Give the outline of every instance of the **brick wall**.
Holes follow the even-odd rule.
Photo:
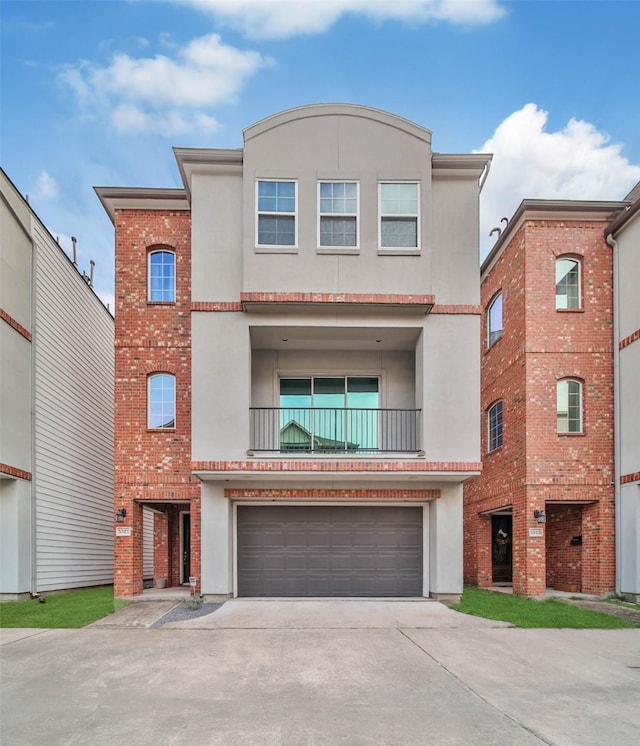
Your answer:
[[[503,293],[504,335],[490,350],[486,349],[486,313],[483,322],[482,398],[483,420],[483,474],[465,485],[465,582],[485,586],[491,585],[491,555],[486,546],[491,537],[485,525],[491,521],[477,513],[513,505],[513,591],[529,595],[541,595],[549,582],[560,582],[572,572],[587,593],[604,593],[614,589],[613,448],[612,261],[611,250],[602,238],[602,222],[570,220],[525,220],[482,281],[481,302],[485,310],[500,289]],[[583,434],[558,434],[556,418],[556,381],[566,376],[583,381]],[[574,311],[555,310],[555,258],[567,254],[582,259],[582,309]],[[503,401],[504,444],[497,451],[487,454],[486,411],[500,397]],[[592,505],[553,508],[554,522],[545,524],[545,539],[529,537],[529,528],[537,526],[532,510],[545,508],[547,501],[596,502]],[[579,514],[582,528],[574,534],[584,536],[579,570],[569,570],[575,563],[576,548],[567,549],[565,537],[556,521],[564,517],[573,531]]]
[[[191,377],[190,286],[191,282],[190,239],[190,215],[187,211],[118,210],[116,215],[115,316],[116,375],[115,388],[115,509],[126,508],[127,516],[122,526],[132,526],[132,537],[115,537],[115,593],[119,596],[133,595],[142,591],[142,512],[139,500],[163,501],[153,506],[164,513],[155,523],[164,538],[155,549],[155,577],[166,577],[170,585],[179,583],[179,553],[176,549],[178,525],[178,508],[171,505],[182,500],[182,509],[191,509],[192,573],[200,578],[199,483],[192,475],[190,465]],[[176,428],[169,430],[147,430],[147,382],[148,374],[166,371],[176,376]],[[148,303],[147,274],[147,258],[150,248],[169,247],[176,253],[176,303]]]

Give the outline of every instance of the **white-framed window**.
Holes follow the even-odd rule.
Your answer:
[[[319,181],[318,186],[318,214],[319,218],[318,233],[318,246],[323,248],[328,247],[345,247],[356,248],[359,244],[359,186],[358,182],[328,181]]]
[[[557,381],[557,433],[582,433],[583,429],[583,419],[582,410],[583,406],[582,397],[582,384],[580,380],[566,378]]]
[[[503,299],[502,292],[499,292],[494,298],[490,304],[487,311],[487,347],[489,348],[503,335]]]
[[[167,373],[158,373],[148,376],[147,404],[148,424],[148,429],[175,429],[176,413],[176,384],[174,375]]]
[[[379,187],[379,245],[381,249],[395,249],[399,248],[418,249],[420,245],[420,195],[419,182],[380,182]]]
[[[256,242],[258,246],[269,247],[297,247],[297,182],[292,180],[281,181],[275,180],[256,180],[256,201],[257,205],[256,228]]]
[[[150,251],[148,255],[148,300],[151,302],[163,302],[174,303],[176,299],[175,252],[165,249],[156,250]]]
[[[490,452],[502,446],[503,442],[503,403],[501,399],[492,405],[488,411],[488,418],[487,422],[488,426],[488,451]]]
[[[581,264],[580,260],[570,257],[559,257],[555,263],[555,278],[556,288],[555,293],[556,309],[577,309],[581,308]]]

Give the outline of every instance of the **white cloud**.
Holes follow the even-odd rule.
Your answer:
[[[496,239],[488,236],[492,228],[498,226],[502,217],[510,218],[522,199],[620,200],[640,178],[640,166],[631,164],[622,154],[622,144],[610,144],[609,135],[598,130],[593,124],[572,118],[564,128],[555,132],[546,132],[548,114],[534,103],[530,103],[506,118],[477,152],[492,152],[494,156],[489,175],[481,196],[481,246],[487,250]]]
[[[35,196],[44,199],[53,199],[57,197],[59,193],[58,185],[55,179],[47,171],[43,170],[39,175],[36,185]]]
[[[174,0],[213,14],[218,20],[254,39],[284,39],[295,35],[322,33],[332,26],[341,16],[349,14],[362,16],[375,21],[391,20],[416,23],[438,21],[470,25],[490,23],[504,16],[506,10],[495,0],[378,0]]]
[[[217,125],[216,120],[203,111],[210,107],[234,101],[248,78],[271,61],[255,51],[243,51],[223,43],[216,33],[194,39],[183,48],[176,49],[173,57],[165,54],[136,58],[124,53],[116,53],[108,66],[100,68],[86,62],[64,66],[57,78],[72,90],[84,111],[91,110],[95,116],[107,116],[112,126],[119,132],[157,132],[171,135],[189,128],[203,128],[209,131]]]

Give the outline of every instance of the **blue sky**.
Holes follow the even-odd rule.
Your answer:
[[[637,56],[640,2],[633,0],[510,2],[506,0],[83,0],[3,0],[0,4],[2,38],[0,148],[2,166],[64,249],[70,250],[70,235],[77,236],[80,268],[88,270],[90,258],[96,260],[96,292],[113,307],[113,229],[94,192],[93,186],[182,186],[171,147],[242,147],[242,129],[266,116],[294,106],[320,102],[355,102],[393,112],[432,130],[435,152],[494,152],[494,162],[481,199],[481,257],[490,249],[489,232],[525,198],[621,199],[640,178],[640,103]]]

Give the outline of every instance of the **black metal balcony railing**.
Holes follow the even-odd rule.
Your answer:
[[[397,453],[415,452],[420,451],[421,410],[397,409],[311,408],[277,408],[255,407],[250,409],[251,450],[255,452],[306,453],[335,453],[364,454],[392,452]]]

